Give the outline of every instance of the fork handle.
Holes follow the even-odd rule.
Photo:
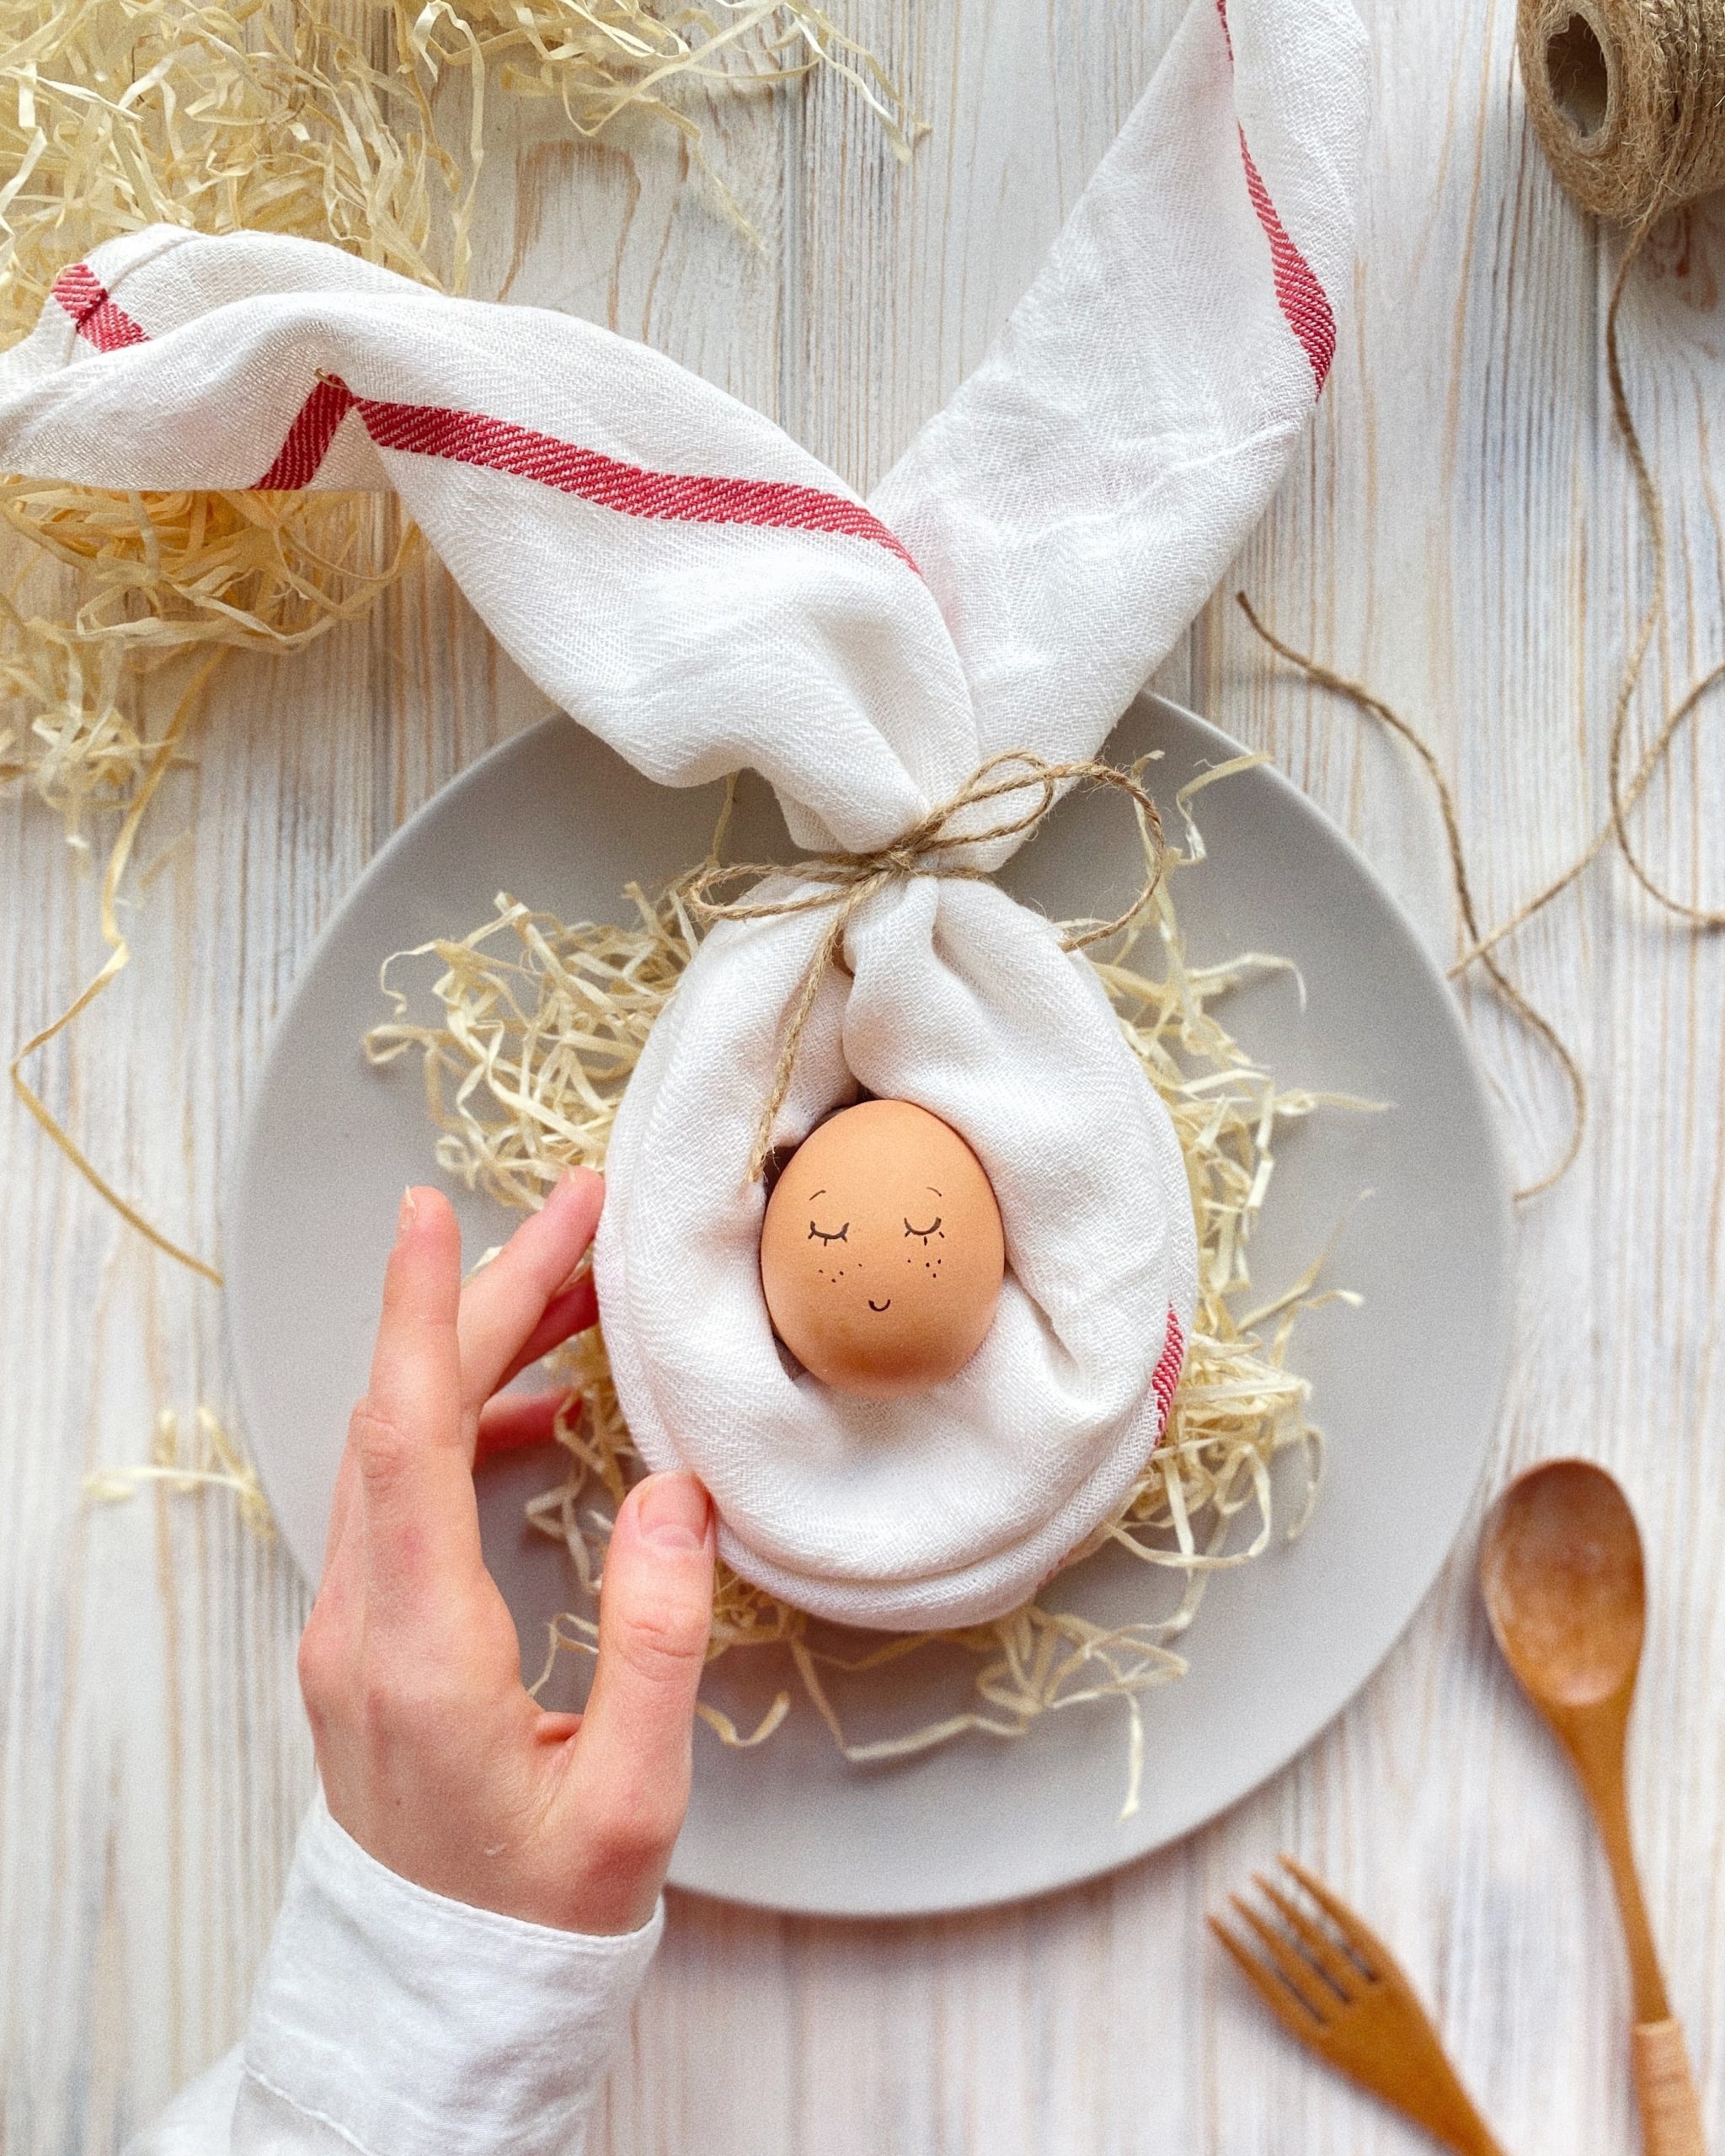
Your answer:
[[[1680,2020],[1669,2018],[1637,2025],[1632,2031],[1632,2059],[1646,2156],[1706,2156],[1701,2109]]]

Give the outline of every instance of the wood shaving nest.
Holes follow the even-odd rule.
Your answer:
[[[1298,1317],[1324,1301],[1358,1302],[1346,1289],[1318,1290],[1321,1253],[1291,1289],[1253,1307],[1247,1252],[1271,1184],[1278,1130],[1324,1105],[1365,1109],[1371,1104],[1279,1086],[1231,1035],[1217,1012],[1229,990],[1288,963],[1256,953],[1206,967],[1188,963],[1166,878],[1150,918],[1113,957],[1093,960],[1127,1041],[1173,1118],[1187,1165],[1199,1244],[1199,1298],[1166,1435],[1126,1498],[1060,1567],[1060,1580],[1106,1549],[1126,1553],[1158,1581],[1140,1620],[1103,1625],[1060,1606],[1062,1589],[1049,1587],[1005,1618],[958,1631],[894,1636],[860,1654],[833,1647],[829,1630],[721,1565],[710,1656],[781,1648],[846,1756],[858,1761],[907,1755],[973,1730],[1015,1738],[1047,1713],[1108,1699],[1124,1705],[1130,1732],[1126,1817],[1136,1807],[1142,1745],[1141,1694],[1186,1670],[1176,1644],[1194,1620],[1209,1577],[1262,1556],[1278,1532],[1278,1462],[1289,1463],[1294,1497],[1281,1534],[1299,1535],[1317,1493],[1323,1442],[1309,1414],[1309,1386],[1285,1359]],[[611,1119],[642,1050],[700,940],[686,896],[705,862],[657,892],[628,888],[634,918],[621,925],[563,922],[500,893],[493,917],[463,937],[437,939],[387,960],[381,978],[394,1015],[366,1038],[374,1065],[418,1054],[440,1166],[452,1177],[514,1208],[536,1208],[569,1166],[602,1167]],[[596,1593],[608,1528],[627,1487],[644,1470],[620,1413],[599,1330],[569,1342],[547,1365],[571,1394],[556,1434],[569,1459],[563,1480],[527,1507],[531,1524],[566,1546],[585,1597]],[[938,1643],[961,1650],[972,1667],[972,1705],[945,1720],[865,1744],[849,1738],[830,1695],[826,1673],[875,1669]],[[543,1684],[563,1652],[591,1652],[596,1632],[590,1614],[568,1611],[551,1625]],[[1262,759],[1244,756],[1205,774],[1179,796],[1186,839],[1169,866],[1184,869],[1204,857],[1189,800],[1201,787]],[[780,1725],[792,1702],[787,1689],[750,1732],[705,1702],[700,1711],[728,1745],[758,1744]],[[434,1017],[420,1019],[394,974],[414,962],[435,963]]]

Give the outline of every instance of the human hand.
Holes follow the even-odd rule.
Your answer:
[[[569,1279],[592,1237],[603,1199],[602,1179],[585,1170],[566,1177],[493,1261],[462,1287],[459,1230],[448,1200],[431,1188],[407,1193],[385,1280],[382,1311],[366,1395],[354,1411],[334,1493],[323,1578],[300,1647],[299,1672],[327,1801],[335,1821],[388,1869],[440,1894],[548,1926],[595,1934],[632,1931],[650,1918],[687,1801],[694,1703],[710,1629],[714,1540],[711,1502],[689,1475],[654,1475],[633,1488],[618,1515],[604,1566],[597,1667],[584,1716],[542,1710],[522,1686],[515,1623],[482,1558],[473,1457],[549,1432],[548,1398],[493,1397],[515,1374],[595,1317],[591,1278]]]

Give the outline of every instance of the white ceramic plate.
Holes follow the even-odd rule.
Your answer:
[[[1020,1741],[973,1736],[916,1758],[863,1767],[846,1763],[804,1702],[761,1749],[737,1755],[699,1730],[694,1801],[671,1876],[682,1886],[793,1911],[878,1915],[957,1908],[1036,1892],[1092,1876],[1167,1843],[1215,1816],[1304,1748],[1379,1665],[1429,1587],[1466,1515],[1494,1427],[1511,1311],[1508,1187],[1492,1111],[1450,995],[1407,922],[1350,844],[1286,780],[1260,766],[1206,790],[1199,804],[1210,857],[1176,885],[1182,920],[1195,959],[1255,948],[1295,961],[1306,996],[1284,974],[1238,992],[1229,1008],[1234,1030],[1280,1079],[1390,1102],[1378,1116],[1328,1113],[1285,1132],[1253,1269],[1265,1290],[1290,1283],[1343,1222],[1327,1278],[1366,1292],[1368,1310],[1324,1309],[1302,1322],[1293,1360],[1310,1377],[1331,1450],[1324,1491],[1305,1537],[1214,1582],[1187,1641],[1190,1674],[1148,1697],[1142,1806],[1124,1825],[1124,1724],[1109,1705],[1049,1716]],[[382,850],[320,942],[279,1026],[253,1105],[227,1226],[228,1313],[248,1436],[290,1550],[314,1576],[348,1409],[364,1383],[382,1265],[403,1184],[435,1174],[416,1062],[377,1074],[362,1059],[360,1035],[382,1015],[377,966],[392,951],[480,924],[499,889],[566,919],[614,917],[625,883],[670,876],[705,851],[718,792],[660,789],[560,716],[505,744],[446,788]],[[1104,796],[1068,801],[1012,866],[1007,882],[1057,916],[1108,914],[1130,894],[1139,864],[1132,823]],[[481,1476],[487,1550],[537,1670],[547,1620],[575,1593],[560,1548],[523,1528],[521,1501],[547,1485],[554,1460],[536,1453]],[[1188,776],[1237,752],[1228,739],[1188,713],[1146,697],[1124,718],[1110,747],[1118,760],[1162,748],[1154,784],[1166,807]],[[960,1702],[963,1679],[931,1657],[841,1692],[858,1737],[933,1719]],[[708,1674],[708,1695],[747,1724],[791,1678],[777,1654],[727,1658]],[[1130,1610],[1158,1584],[1128,1561],[1096,1561],[1067,1585],[1070,1604],[1095,1615]],[[734,840],[740,858],[787,843],[766,788],[750,786]],[[502,1238],[511,1217],[483,1200],[457,1197],[470,1252]]]

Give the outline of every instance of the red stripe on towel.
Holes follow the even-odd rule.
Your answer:
[[[255,483],[258,490],[295,490],[309,486],[318,471],[339,425],[357,400],[344,382],[334,377],[320,377],[291,426],[277,456],[266,472]]]
[[[1164,1348],[1151,1376],[1151,1388],[1161,1409],[1162,1424],[1165,1428],[1174,1393],[1183,1365],[1185,1344],[1183,1331],[1172,1307],[1167,1316]]]
[[[106,351],[148,341],[146,331],[113,302],[104,287],[86,264],[80,263],[67,268],[56,278],[51,295],[73,321],[77,332],[101,350]]]
[[[1184,1362],[1185,1343],[1183,1330],[1171,1305],[1167,1315],[1164,1347],[1151,1376],[1151,1390],[1157,1401],[1160,1417],[1156,1443],[1158,1446],[1165,1432],[1173,1396]],[[1039,1588],[1053,1577],[1067,1561],[1064,1556],[1046,1571],[1039,1582]]]
[[[322,376],[307,398],[270,467],[253,485],[259,490],[294,490],[311,484],[344,416],[355,408],[378,448],[435,457],[523,478],[626,515],[652,520],[739,525],[835,534],[881,546],[916,572],[916,565],[903,543],[861,504],[841,496],[788,483],[651,471],[510,422],[452,408],[358,397],[335,376]],[[149,340],[140,325],[115,306],[95,274],[82,262],[61,273],[52,293],[83,335],[104,352]]]
[[[1321,392],[1333,358],[1337,335],[1332,308],[1314,272],[1285,231],[1250,153],[1242,129],[1239,138],[1248,192],[1269,244],[1274,280],[1279,306],[1311,365],[1316,388]]]
[[[654,520],[743,525],[839,534],[881,545],[915,570],[916,563],[898,538],[859,503],[811,488],[779,482],[654,472],[509,422],[459,410],[360,398],[356,408],[378,448],[451,460],[519,476],[627,515]]]
[[[1247,192],[1269,246],[1273,278],[1278,304],[1311,366],[1317,391],[1321,392],[1333,359],[1336,340],[1334,311],[1316,275],[1287,232],[1252,158],[1242,126],[1238,131]],[[1233,49],[1226,16],[1226,0],[1215,0],[1231,61]]]

